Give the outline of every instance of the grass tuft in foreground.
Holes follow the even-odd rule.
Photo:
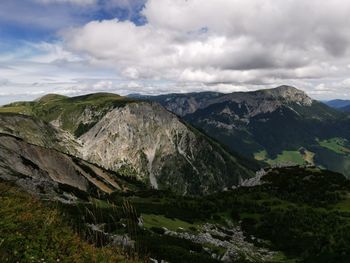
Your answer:
[[[58,210],[45,205],[37,199],[7,184],[0,182],[0,262],[128,262],[118,249],[113,247],[97,248],[83,240],[64,222]]]

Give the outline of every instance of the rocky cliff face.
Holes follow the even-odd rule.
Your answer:
[[[28,117],[14,114],[1,118],[4,126],[2,131],[22,138],[28,142],[68,153],[103,167],[137,179],[157,189],[170,189],[182,194],[207,194],[237,185],[243,180],[253,176],[253,171],[242,164],[240,159],[224,150],[218,143],[212,141],[203,134],[180,121],[177,116],[166,110],[157,103],[127,101],[113,95],[102,94],[73,98],[51,96],[31,104],[33,108],[23,111],[28,113],[32,112],[32,117]],[[47,111],[48,115],[42,115],[42,111]],[[58,109],[62,110],[57,112],[51,109]]]
[[[5,134],[0,134],[0,179],[12,182],[20,186],[29,192],[36,194],[43,194],[54,197],[63,196],[67,187],[71,190],[74,189],[76,193],[88,193],[93,195],[107,193],[111,193],[114,191],[122,191],[126,190],[126,183],[116,175],[84,161],[62,153],[56,150],[46,148],[28,143],[21,139]],[[69,195],[64,197],[69,199]]]
[[[93,127],[86,133],[79,138],[82,144],[81,152],[82,158],[94,163],[98,163],[109,169],[133,174],[143,181],[149,181],[153,188],[170,188],[182,194],[189,194],[208,193],[238,184],[241,179],[250,177],[250,171],[238,163],[238,161],[223,150],[211,143],[201,135],[191,130],[175,116],[156,103],[141,102],[128,104],[124,107],[111,110]]]

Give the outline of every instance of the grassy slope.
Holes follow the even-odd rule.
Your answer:
[[[340,138],[331,138],[327,140],[318,141],[321,146],[337,153],[342,154],[350,154],[350,149],[345,145],[349,143],[348,142],[346,139]]]
[[[343,174],[348,177],[350,176],[350,145],[347,139],[336,137],[325,139],[322,140],[316,139],[314,144],[309,145],[308,149],[301,150],[302,148],[295,150],[283,151],[275,157],[271,157],[265,150],[256,152],[254,155],[255,159],[271,164],[282,163],[291,163],[299,165],[310,164],[314,164],[327,169],[339,172]]]
[[[33,197],[18,190],[7,184],[0,182],[0,261],[3,262],[99,262],[126,262],[119,250],[111,248],[97,248],[82,240],[64,221],[60,213],[57,209],[43,205],[40,201]]]
[[[142,217],[144,221],[144,226],[147,228],[157,227],[161,226],[173,231],[176,231],[182,228],[182,229],[189,230],[190,227],[195,227],[191,224],[185,221],[174,218],[173,219],[169,218],[167,218],[162,215],[144,214]]]
[[[254,154],[254,157],[256,160],[263,161],[271,165],[278,164],[284,164],[299,165],[314,164],[314,153],[307,150],[301,151],[302,150],[288,151],[283,151],[282,153],[278,154],[276,158],[274,159],[269,158],[266,151],[264,150]]]

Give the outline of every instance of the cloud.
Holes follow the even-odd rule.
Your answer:
[[[85,54],[105,65],[112,65],[123,77],[131,79],[163,79],[171,81],[214,83],[220,82],[237,84],[252,83],[265,85],[273,80],[312,79],[320,79],[337,75],[334,69],[340,67],[343,74],[349,73],[348,68],[343,66],[350,42],[350,29],[347,25],[350,14],[350,1],[331,0],[321,4],[315,0],[306,1],[298,0],[291,1],[257,0],[209,0],[204,2],[199,0],[149,0],[141,12],[147,20],[146,24],[139,26],[130,21],[107,20],[90,22],[83,26],[65,31],[63,37],[68,48],[74,52]]]
[[[0,20],[51,28],[57,32],[54,40],[46,39],[32,43],[27,42],[16,51],[0,54],[0,89],[13,89],[22,94],[23,90],[36,91],[54,91],[70,94],[107,90],[123,94],[130,92],[141,92],[151,94],[161,93],[211,90],[228,92],[272,87],[283,84],[294,85],[305,90],[316,98],[322,98],[340,96],[350,96],[348,78],[350,71],[349,51],[350,43],[350,29],[348,21],[350,16],[350,2],[345,0],[332,0],[320,2],[319,0],[206,0],[86,0],[29,0],[25,3],[36,1],[36,6],[18,5],[19,12],[11,1],[5,0],[7,8],[0,12]],[[16,11],[14,17],[9,10]],[[48,15],[39,16],[46,11]]]

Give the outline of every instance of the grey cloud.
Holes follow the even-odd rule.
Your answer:
[[[337,57],[346,55],[346,53],[348,49],[350,43],[348,37],[341,34],[336,34],[330,33],[324,36],[323,37],[323,44],[326,50],[332,55]]]
[[[76,26],[59,32],[63,42],[57,43],[58,51],[51,49],[46,50],[50,59],[34,58],[30,61],[12,61],[13,63],[0,63],[0,78],[14,79],[19,76],[11,69],[3,69],[1,65],[9,65],[24,73],[21,77],[23,83],[38,83],[37,89],[43,89],[45,84],[52,88],[55,81],[61,92],[68,94],[74,94],[99,90],[109,90],[124,94],[128,92],[160,93],[180,91],[220,90],[225,91],[248,90],[287,84],[294,85],[307,91],[317,98],[348,94],[350,84],[343,83],[350,74],[350,62],[348,48],[350,44],[350,2],[346,0],[332,0],[328,1],[310,0],[281,1],[277,0],[197,0],[185,1],[163,0],[113,0],[99,2],[91,9],[104,7],[106,12],[116,7],[129,10],[131,17],[143,7],[142,14],[148,23],[135,25],[131,20],[122,21],[114,20],[91,21],[82,25],[70,16],[65,25],[55,25],[58,29],[70,25]],[[49,22],[32,18],[24,16],[24,21],[41,24]],[[30,68],[32,72],[28,75],[23,68]],[[37,16],[38,12],[29,10],[32,16]],[[53,79],[52,83],[43,79]],[[0,11],[0,16],[6,11]]]
[[[257,77],[269,76],[277,70],[284,71],[276,77],[315,78],[322,77],[322,74],[335,74],[323,68],[319,70],[316,66],[326,61],[334,63],[332,57],[345,55],[350,31],[345,27],[339,27],[350,15],[350,3],[333,1],[320,5],[318,1],[278,1],[268,0],[263,2],[255,0],[237,1],[222,0],[205,2],[196,0],[186,2],[165,0],[150,0],[146,4],[143,12],[150,24],[136,27],[129,22],[113,21],[94,22],[73,30],[64,35],[69,47],[76,51],[85,52],[103,62],[112,63],[122,72],[135,73],[124,75],[134,78],[153,78],[162,77],[173,81],[178,78],[198,81],[201,75],[204,82],[233,81],[236,76],[247,74],[243,71],[262,70],[256,73]],[[198,34],[188,32],[196,32],[203,27],[208,29]],[[335,5],[340,2],[346,7],[345,9]],[[245,77],[247,82],[254,77]],[[332,32],[331,36],[326,32]]]

